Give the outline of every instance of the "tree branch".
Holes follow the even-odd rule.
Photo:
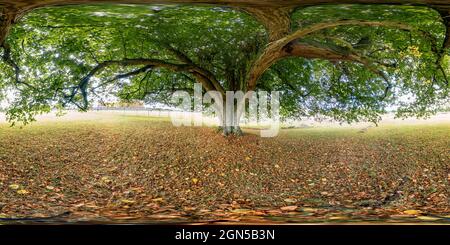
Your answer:
[[[376,63],[368,58],[358,54],[353,50],[339,51],[339,46],[335,47],[329,44],[325,45],[316,44],[315,47],[308,43],[295,42],[288,46],[283,49],[285,52],[285,56],[295,56],[313,59],[317,58],[332,61],[349,61],[359,63],[368,69],[368,70],[384,79],[387,84],[387,87],[391,88],[391,84],[386,74],[377,67]]]
[[[206,78],[205,83],[209,82],[212,86],[224,96],[225,94],[225,90],[218,80],[215,77],[212,73],[205,69],[204,69],[196,64],[185,54],[179,50],[175,49],[172,45],[163,43],[164,47],[174,54],[180,61],[192,66],[193,67],[195,67],[195,72],[199,74],[201,74],[202,77]]]
[[[3,46],[7,37],[9,34],[11,28],[17,17],[17,12],[12,9],[7,8],[3,8],[0,14],[0,46]]]
[[[449,53],[450,47],[450,20],[447,15],[450,14],[450,10],[446,11],[441,11],[439,12],[441,16],[443,25],[445,26],[445,35],[441,48],[436,52],[438,52],[436,62],[437,69],[442,73],[444,80],[445,83],[448,87],[449,83],[449,80],[447,76],[446,72],[442,65],[445,55]],[[434,79],[436,79],[435,76]]]
[[[13,69],[14,73],[15,84],[17,85],[21,84],[26,86],[29,88],[36,90],[36,88],[28,83],[20,80],[20,68],[12,58],[11,55],[11,51],[10,47],[8,43],[4,42],[2,46],[0,47],[3,47],[3,53],[2,60],[7,64]]]
[[[197,67],[189,64],[179,63],[181,64],[167,62],[162,60],[154,59],[146,59],[142,58],[140,59],[133,59],[113,60],[105,61],[99,64],[92,69],[80,82],[77,86],[73,87],[70,95],[66,96],[68,99],[67,103],[73,103],[82,110],[86,110],[88,108],[87,91],[87,87],[89,83],[91,78],[102,71],[108,67],[116,65],[121,66],[131,66],[144,65],[145,67],[122,75],[118,75],[112,79],[127,77],[141,73],[143,69],[160,68],[165,68],[177,72],[187,72],[192,74],[204,87],[207,91],[216,89],[210,85],[210,82],[207,77],[204,76],[197,71]],[[83,99],[83,104],[81,106],[74,101],[75,95],[80,91]]]
[[[303,92],[298,89],[297,87],[290,83],[291,82],[287,79],[286,78],[281,70],[272,68],[275,72],[276,74],[280,79],[285,84],[292,90],[296,93],[300,95],[303,98],[305,98],[311,94],[312,92],[311,90],[306,93]]]
[[[290,16],[294,9],[296,8],[291,6],[287,7],[279,7],[267,6],[263,7],[259,6],[257,7],[247,7],[241,8],[246,12],[255,17],[259,22],[263,24],[267,31],[269,36],[269,42],[275,41],[280,39],[288,35],[291,31],[291,20]]]
[[[282,52],[296,40],[303,38],[311,34],[325,29],[330,28],[348,25],[377,26],[381,26],[391,28],[395,28],[408,31],[418,31],[430,38],[431,38],[434,43],[436,41],[427,33],[405,24],[396,22],[382,22],[378,21],[352,20],[345,19],[343,20],[314,24],[296,31],[278,40],[271,42],[265,49],[253,65],[248,76],[248,90],[254,90],[258,79],[270,66],[280,59],[286,57],[291,52]],[[348,57],[348,55],[336,53],[337,52],[324,52],[324,50],[319,50],[315,49],[309,45],[308,50],[312,52],[311,54],[303,51],[297,51],[303,54],[299,56],[307,58],[310,56],[314,57],[318,50],[320,54],[319,56],[314,58],[324,58],[330,60],[353,60],[357,57]],[[292,54],[297,57],[296,52]]]
[[[8,36],[13,24],[26,12],[11,8],[4,7],[0,13],[0,46],[3,50],[2,60],[12,68],[14,72],[15,81],[16,85],[22,84],[30,88],[35,89],[33,86],[26,82],[20,80],[20,69],[16,62],[12,59],[11,54],[11,50],[10,46],[6,40],[7,36]]]
[[[117,80],[123,79],[126,78],[137,75],[139,74],[148,72],[154,66],[148,65],[143,67],[132,71],[124,74],[121,74],[117,75],[113,78],[106,81],[91,89],[91,91],[93,91],[98,88],[102,87]]]

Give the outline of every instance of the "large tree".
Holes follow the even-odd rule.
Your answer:
[[[346,3],[350,1],[240,1],[213,1],[217,6],[175,5],[90,5],[33,9],[49,5],[91,2],[114,2],[110,1],[70,1],[49,0],[45,1],[14,1],[4,4],[0,30],[0,41],[3,59],[0,89],[14,89],[18,94],[17,99],[8,111],[9,118],[14,121],[29,121],[36,113],[73,105],[83,110],[89,109],[93,97],[113,94],[124,100],[146,99],[167,102],[168,93],[180,89],[191,91],[195,82],[201,83],[204,91],[217,91],[225,97],[225,91],[283,90],[281,102],[283,116],[323,114],[347,122],[362,120],[377,121],[389,105],[398,107],[397,113],[402,116],[427,115],[448,102],[449,40],[449,5],[443,1],[413,1],[413,5],[396,5],[406,1],[390,1],[391,5],[379,4],[386,1],[359,1],[374,4],[327,5],[331,3]],[[232,128],[225,128],[224,133],[240,132],[237,122]],[[156,1],[115,1],[135,3]],[[171,3],[196,1],[163,1]]]

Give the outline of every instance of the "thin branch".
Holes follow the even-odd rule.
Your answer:
[[[35,90],[37,89],[28,83],[20,80],[20,69],[19,67],[12,58],[11,55],[11,51],[10,47],[8,43],[4,42],[3,45],[0,46],[3,47],[3,54],[2,58],[4,62],[10,66],[13,70],[14,72],[16,86],[17,85],[21,84]]]
[[[88,106],[87,95],[87,87],[92,77],[99,73],[106,68],[112,66],[116,65],[123,66],[128,66],[145,65],[145,67],[137,70],[133,71],[129,73],[116,76],[118,78],[130,76],[135,75],[142,72],[142,69],[161,68],[165,68],[177,72],[186,72],[190,73],[200,81],[207,91],[214,90],[214,87],[211,87],[209,78],[198,72],[198,68],[194,65],[182,63],[171,63],[166,61],[155,59],[150,59],[141,58],[137,59],[111,60],[102,62],[95,66],[80,82],[77,86],[73,87],[71,93],[66,96],[68,103],[75,103],[74,99],[76,94],[80,91],[83,101],[83,106],[76,105],[82,110],[86,110]]]
[[[302,97],[304,98],[310,95],[312,91],[311,90],[306,93],[306,94],[301,91],[296,87],[292,84],[290,82],[284,75],[283,72],[276,68],[272,68],[272,70],[274,70],[276,74],[283,82],[285,84]]]
[[[225,90],[218,80],[215,77],[212,73],[196,64],[185,54],[179,50],[174,48],[172,45],[168,44],[162,43],[162,45],[176,56],[179,60],[196,68],[196,72],[200,74],[211,82],[215,89],[224,95],[225,95]]]
[[[150,65],[148,65],[143,67],[132,71],[124,74],[121,74],[117,75],[111,79],[108,80],[91,89],[91,91],[92,91],[99,88],[104,86],[115,81],[137,75],[141,73],[144,73],[149,71],[154,66]]]

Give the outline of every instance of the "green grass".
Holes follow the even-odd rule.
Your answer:
[[[355,128],[345,127],[341,128],[335,127],[319,127],[311,128],[285,129],[281,130],[281,137],[291,137],[295,138],[304,137],[344,137],[373,138],[394,137],[398,137],[439,138],[443,138],[450,137],[450,124],[446,123],[439,124],[423,125],[425,124],[417,125],[403,125],[397,126],[392,124],[369,128],[363,133],[360,128]]]

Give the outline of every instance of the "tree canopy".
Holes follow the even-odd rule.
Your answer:
[[[205,90],[230,91],[282,91],[281,110],[284,117],[323,115],[347,122],[366,120],[376,122],[388,108],[395,107],[399,116],[425,116],[449,104],[448,75],[450,71],[448,27],[448,16],[426,6],[340,4],[294,8],[261,8],[183,5],[112,5],[102,4],[39,8],[21,17],[11,28],[2,45],[3,61],[0,65],[0,97],[12,91],[17,95],[7,112],[11,121],[29,122],[38,113],[74,106],[82,110],[88,109],[92,102],[114,96],[123,100],[148,100],[168,103],[169,94],[176,90],[192,91],[195,82],[200,82]]]

